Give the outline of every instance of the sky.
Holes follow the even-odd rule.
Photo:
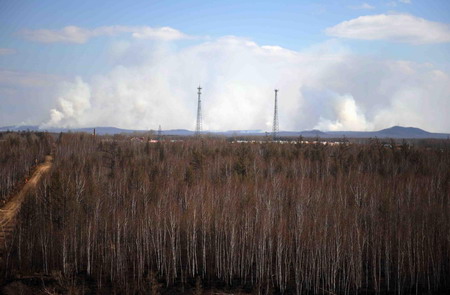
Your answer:
[[[194,129],[196,124],[197,86],[202,85],[203,129],[208,130],[271,130],[273,121],[274,89],[278,88],[279,130],[378,130],[396,125],[417,127],[433,132],[450,132],[450,0],[339,1],[335,0],[285,1],[60,1],[22,1],[0,0],[0,126],[38,125],[42,128],[59,127],[70,128],[108,126],[133,129]]]

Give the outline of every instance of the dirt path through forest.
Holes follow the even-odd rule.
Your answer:
[[[8,200],[6,204],[0,208],[0,262],[6,247],[9,238],[12,234],[16,223],[16,217],[25,198],[27,194],[30,190],[35,188],[39,181],[42,175],[48,171],[51,167],[53,158],[49,155],[45,157],[45,162],[37,166],[32,176],[19,192],[14,196]]]

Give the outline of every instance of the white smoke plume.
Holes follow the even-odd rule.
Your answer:
[[[319,122],[315,129],[333,131],[343,130],[350,131],[362,131],[371,130],[372,128],[371,124],[367,122],[365,116],[357,106],[354,98],[350,95],[346,95],[342,96],[338,96],[329,103],[333,108],[333,112],[336,116],[336,120],[332,120],[321,117],[319,118]]]
[[[195,129],[197,95],[196,88],[200,83],[202,87],[204,129],[213,130],[251,129],[270,130],[272,125],[274,88],[279,88],[279,113],[281,130],[302,130],[316,128],[324,130],[371,130],[389,127],[396,124],[419,127],[432,131],[449,131],[450,119],[448,115],[450,96],[450,76],[433,66],[403,61],[390,61],[355,56],[332,41],[316,48],[300,52],[273,46],[261,46],[247,39],[230,36],[177,48],[169,42],[144,43],[138,40],[118,43],[110,51],[117,64],[110,72],[87,79],[79,78],[62,86],[57,105],[50,112],[50,119],[42,126],[49,127],[113,126],[134,129],[157,129],[159,124],[164,129]]]

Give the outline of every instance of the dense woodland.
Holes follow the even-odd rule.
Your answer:
[[[30,173],[37,162],[42,162],[45,156],[50,153],[51,146],[50,144],[51,140],[50,136],[44,133],[35,133],[29,132],[15,133],[11,132],[1,133],[0,131],[0,204],[2,204],[13,192],[21,187],[25,182]]]
[[[406,144],[387,146],[374,139],[364,144],[343,144],[336,146],[319,144],[233,143],[220,139],[191,139],[180,142],[140,143],[125,137],[95,137],[85,134],[63,134],[57,137],[53,168],[23,206],[7,266],[9,273],[58,273],[67,286],[80,284],[80,276],[94,282],[98,288],[107,287],[118,294],[155,294],[174,289],[201,294],[201,289],[218,287],[257,293],[322,294],[390,293],[397,294],[446,292],[450,287],[450,143],[443,141],[435,148],[414,147]],[[11,149],[12,155],[1,165],[2,194],[4,177],[11,168],[11,160],[27,162]],[[36,140],[26,146],[42,156],[41,142]]]

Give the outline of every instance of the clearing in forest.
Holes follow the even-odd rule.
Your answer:
[[[8,240],[12,233],[14,229],[16,222],[16,217],[24,200],[25,197],[30,190],[35,188],[41,177],[45,173],[51,168],[53,158],[49,155],[45,157],[45,162],[37,166],[37,167],[32,176],[26,183],[20,191],[14,196],[8,200],[6,204],[0,208],[0,262],[7,244]]]

